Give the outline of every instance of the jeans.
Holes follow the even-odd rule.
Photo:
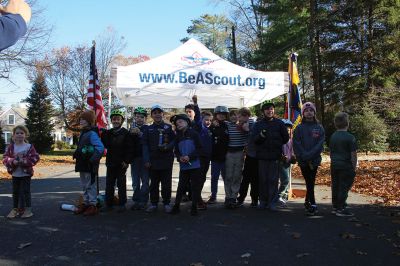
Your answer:
[[[244,164],[243,173],[243,177],[242,182],[240,186],[238,201],[243,202],[247,196],[249,185],[251,185],[250,195],[251,197],[252,202],[258,202],[259,194],[259,186],[258,161],[255,157],[246,156]]]
[[[278,192],[279,170],[279,161],[265,160],[259,160],[259,183],[260,203],[264,203],[268,207],[275,207],[276,203],[278,199]]]
[[[151,169],[150,172],[150,200],[152,205],[157,205],[159,201],[159,188],[161,182],[161,192],[163,200],[163,204],[166,205],[166,204],[170,204],[172,185],[172,167],[168,169],[159,170]]]
[[[132,200],[136,203],[138,203],[142,205],[146,205],[149,200],[149,170],[144,166],[143,159],[142,157],[136,157],[131,165],[131,171],[132,183],[133,193]]]
[[[88,172],[80,172],[80,179],[82,187],[83,193],[83,200],[85,205],[92,205],[96,206],[97,202],[97,191],[95,179],[95,174]]]
[[[279,197],[285,200],[288,200],[288,194],[290,178],[291,165],[288,163],[280,162],[279,165],[279,179],[280,183],[278,191]]]
[[[306,183],[306,190],[307,188],[305,202],[314,205],[316,204],[314,190],[315,184],[315,180],[317,172],[318,166],[313,166],[312,168],[308,165],[301,165],[300,167],[301,171]]]
[[[219,176],[221,175],[224,180],[225,176],[225,162],[213,161],[211,161],[211,198],[216,199],[218,191],[218,184]]]
[[[126,168],[122,168],[121,166],[109,166],[108,168],[107,166],[106,179],[106,196],[105,194],[106,201],[106,205],[110,207],[114,205],[114,203],[115,183],[117,182],[119,202],[120,207],[121,206],[125,205],[127,201],[126,182]]]
[[[335,169],[331,168],[332,186],[332,202],[333,208],[340,209],[342,209],[346,207],[346,201],[348,197],[348,193],[350,190],[353,184],[355,176],[355,171],[352,169],[345,170],[343,169]]]
[[[12,177],[12,182],[13,192],[12,197],[13,195],[13,208],[18,208],[20,203],[22,208],[25,207],[31,207],[31,195],[30,186],[31,178],[30,176],[27,176],[23,177]],[[20,198],[23,198],[22,202],[18,202]],[[21,194],[22,191],[22,196]]]

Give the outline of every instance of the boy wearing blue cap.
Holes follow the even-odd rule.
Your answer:
[[[151,116],[153,120],[153,123],[147,127],[143,133],[142,139],[143,143],[143,159],[145,166],[149,169],[150,181],[150,197],[151,205],[145,210],[148,212],[153,212],[157,210],[159,199],[159,186],[161,182],[161,191],[165,212],[170,213],[172,208],[170,204],[172,184],[172,172],[174,156],[173,152],[174,146],[175,134],[170,124],[166,124],[163,120],[164,115],[163,108],[159,105],[154,105],[151,109]]]

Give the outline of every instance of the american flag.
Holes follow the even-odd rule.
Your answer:
[[[94,110],[96,114],[96,121],[97,127],[102,128],[106,128],[107,122],[100,89],[97,70],[95,60],[95,45],[93,45],[91,50],[90,71],[89,84],[87,98],[87,103],[90,109]]]

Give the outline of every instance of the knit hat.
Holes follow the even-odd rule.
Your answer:
[[[316,115],[316,109],[315,105],[311,102],[307,102],[302,105],[301,114],[304,115],[304,112],[306,108],[311,108],[314,112]]]
[[[93,110],[86,110],[80,114],[80,119],[82,119],[86,121],[92,126],[96,125],[95,124],[95,114]]]

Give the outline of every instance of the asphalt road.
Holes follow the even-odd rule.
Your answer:
[[[349,201],[352,211],[357,215],[353,218],[342,218],[330,214],[329,195],[329,188],[318,186],[316,191],[320,212],[320,216],[308,217],[304,215],[302,199],[291,200],[289,208],[275,212],[263,211],[249,208],[247,203],[244,207],[233,210],[225,210],[221,204],[213,205],[196,217],[191,217],[188,212],[190,203],[183,205],[181,214],[174,216],[164,213],[160,207],[157,213],[150,214],[140,211],[113,212],[92,217],[77,216],[59,209],[61,203],[72,203],[78,198],[81,191],[79,179],[70,166],[36,169],[45,173],[47,178],[32,180],[32,197],[34,217],[25,220],[19,219],[9,220],[5,218],[11,207],[11,181],[0,181],[0,265],[197,265],[396,265],[400,265],[400,208],[382,208],[371,205],[372,198],[351,194]],[[202,196],[207,197],[209,189],[209,180]],[[221,181],[219,198],[223,199],[223,186]],[[302,187],[301,181],[295,180],[295,187]],[[104,177],[100,185],[103,189]],[[176,186],[176,176],[173,181]]]

